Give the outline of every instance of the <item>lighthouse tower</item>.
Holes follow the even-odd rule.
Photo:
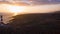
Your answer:
[[[4,16],[0,15],[0,24],[4,24],[3,21],[3,17]]]

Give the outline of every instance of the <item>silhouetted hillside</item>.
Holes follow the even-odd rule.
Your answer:
[[[60,10],[59,12],[49,13],[37,13],[31,14],[33,13],[29,14],[25,14],[14,16],[14,19],[10,21],[12,22],[8,24],[8,25],[12,26],[15,30],[16,31],[15,34],[17,33],[18,34],[18,33],[23,34],[56,34],[60,33]]]

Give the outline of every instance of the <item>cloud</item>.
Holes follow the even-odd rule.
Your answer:
[[[31,6],[27,7],[26,11],[24,12],[27,13],[48,13],[58,11],[60,11],[60,4],[52,4],[50,5],[43,5]]]
[[[55,4],[60,3],[60,0],[0,0],[0,1],[4,2],[13,3],[21,3],[19,4],[23,3],[24,5],[24,3],[30,5],[35,5],[46,4]]]

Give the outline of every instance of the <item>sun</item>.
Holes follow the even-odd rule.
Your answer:
[[[24,12],[25,8],[24,6],[14,6],[10,5],[9,7],[8,5],[8,10],[13,13],[15,13],[15,15],[19,13],[20,13]]]
[[[14,5],[6,4],[2,4],[0,5],[4,7],[2,8],[6,8],[4,9],[10,12],[15,14],[13,15],[18,15],[16,14],[21,13],[25,11],[26,7],[27,6],[20,6]]]

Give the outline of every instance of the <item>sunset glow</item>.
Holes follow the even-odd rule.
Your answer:
[[[13,13],[15,15],[28,13],[47,13],[56,11],[60,11],[60,4],[50,5],[43,5],[31,6],[23,6],[17,5],[5,4],[0,4],[0,12],[2,12],[6,13],[4,12],[9,13]]]
[[[14,15],[18,15],[17,14],[22,12],[27,8],[24,6],[19,6],[7,4],[1,4],[2,10],[4,10],[8,12],[14,13]],[[1,10],[1,9],[0,8],[0,10]]]
[[[7,7],[10,12],[15,13],[16,16],[17,14],[18,13],[22,13],[25,9],[25,7],[23,6],[13,6],[11,5]]]
[[[22,5],[21,7],[21,4],[17,5],[18,4],[10,4],[6,3],[8,4],[4,3],[1,3],[0,6],[0,15],[3,15],[4,17],[4,22],[7,23],[7,21],[11,20],[11,18],[10,17],[23,14],[36,13],[48,13],[58,11],[60,11],[60,4],[51,4],[43,5],[39,5],[29,6],[31,5],[26,6]]]

